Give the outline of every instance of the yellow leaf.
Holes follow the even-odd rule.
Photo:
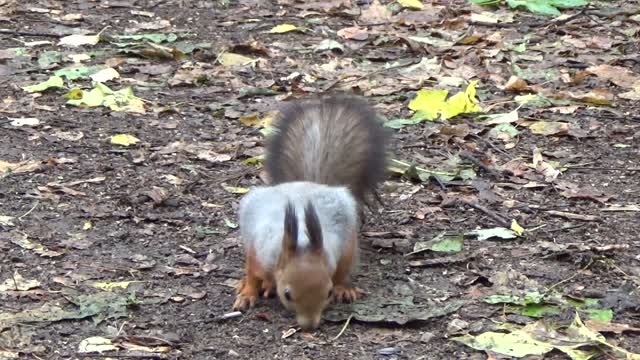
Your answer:
[[[409,105],[410,109],[416,111],[413,118],[433,120],[439,115],[444,120],[448,119],[463,113],[469,113],[483,111],[477,103],[475,86],[478,81],[472,81],[467,87],[464,92],[460,92],[445,100],[448,93],[446,90],[422,90],[418,91],[416,98],[411,101]]]
[[[223,186],[223,188],[227,191],[231,193],[240,194],[244,194],[248,192],[249,190],[248,188],[238,187],[227,186]]]
[[[93,287],[104,290],[109,291],[113,290],[115,288],[120,288],[125,289],[129,286],[130,282],[126,281],[124,282],[96,282],[92,284]]]
[[[282,24],[274,27],[268,32],[273,33],[284,33],[297,30],[299,29],[294,25],[288,24]]]
[[[227,67],[240,66],[250,65],[254,64],[257,60],[241,55],[233,53],[222,53],[218,58],[218,62],[223,66]]]
[[[88,221],[86,222],[85,222],[83,226],[83,230],[88,230],[92,228],[92,223]]]
[[[418,0],[398,0],[398,3],[404,7],[406,8],[417,9],[423,9],[423,4]]]
[[[448,90],[421,90],[417,92],[417,96],[409,104],[409,108],[415,111],[423,118],[431,120],[435,119],[440,110],[445,103],[445,100],[448,94]]]
[[[511,225],[510,229],[516,233],[516,235],[520,236],[524,233],[525,229],[520,225],[518,223],[515,219],[513,219]]]
[[[127,146],[134,144],[140,141],[139,139],[134,136],[126,134],[119,134],[111,137],[111,143],[113,144]]]

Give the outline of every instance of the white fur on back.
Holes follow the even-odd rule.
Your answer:
[[[311,200],[319,219],[323,237],[323,246],[330,270],[335,271],[336,265],[357,223],[357,205],[354,198],[346,187],[329,186],[308,182],[291,182],[269,187],[255,187],[241,200],[239,208],[239,223],[241,236],[245,247],[253,247],[260,264],[268,270],[274,269],[281,251],[284,228],[284,212],[287,201],[291,201],[295,208],[298,220],[298,248],[307,247],[309,243],[304,220],[304,209],[307,201]]]

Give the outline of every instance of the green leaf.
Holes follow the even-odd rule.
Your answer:
[[[504,304],[502,303],[518,305],[522,303],[521,299],[517,296],[513,295],[504,295],[496,294],[487,297],[482,300],[485,302],[491,304]]]
[[[443,252],[456,253],[462,251],[463,239],[463,235],[452,237],[446,237],[442,240],[434,243],[431,247],[431,250],[437,252]]]
[[[383,123],[383,126],[388,128],[397,129],[403,128],[409,125],[413,125],[422,122],[423,119],[418,118],[416,119],[407,119],[397,118],[399,119],[394,119],[387,121]]]
[[[585,0],[549,0],[549,3],[553,6],[557,7],[558,8],[569,8],[583,6],[588,5],[589,1]]]
[[[238,228],[238,225],[239,224],[235,223],[227,218],[225,218],[224,221],[226,226],[232,229],[234,229]]]
[[[84,66],[71,68],[71,67],[64,68],[56,71],[53,75],[64,77],[68,80],[75,80],[75,79],[88,77],[93,74],[107,67],[104,65],[98,65],[96,66],[89,66],[91,67]]]
[[[22,87],[23,90],[29,93],[37,92],[41,92],[46,90],[50,88],[63,88],[64,82],[62,78],[58,76],[52,76],[47,80],[38,84]]]
[[[453,339],[477,350],[491,351],[510,356],[518,357],[522,357],[530,355],[543,355],[552,350],[553,346],[536,340],[530,335],[521,331],[515,331],[512,333],[507,333],[487,332],[476,336],[468,335],[453,338]]]
[[[562,309],[557,305],[543,304],[531,304],[527,305],[519,310],[519,314],[527,316],[537,318],[541,318],[547,315],[553,315],[561,313]]]
[[[56,51],[46,51],[41,54],[38,58],[38,63],[41,68],[46,68],[53,64],[58,63],[59,63],[63,60],[64,56],[64,54],[60,52]]]
[[[591,320],[595,320],[608,323],[612,321],[614,314],[613,310],[611,309],[582,309],[579,311],[583,312],[589,316],[587,317]]]
[[[334,40],[328,39],[324,39],[314,50],[314,51],[319,52],[330,50],[339,50],[343,52],[344,52],[344,46],[340,43]]]

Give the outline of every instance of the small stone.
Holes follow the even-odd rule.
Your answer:
[[[431,332],[425,332],[421,335],[420,340],[420,342],[424,343],[428,343],[432,341],[435,337],[435,334]]]
[[[453,319],[447,326],[447,333],[450,334],[454,334],[462,332],[462,330],[466,329],[469,325],[466,321],[459,319]]]
[[[233,350],[229,350],[228,355],[236,357],[239,357],[240,355],[240,354]]]

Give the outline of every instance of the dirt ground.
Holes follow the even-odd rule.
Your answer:
[[[322,89],[362,91],[386,118],[403,117],[416,89],[376,92],[340,82],[340,66],[335,77],[310,86],[286,78],[293,73],[346,56],[374,65],[426,56],[441,56],[452,64],[485,65],[470,44],[445,54],[390,39],[402,32],[409,34],[427,31],[394,23],[370,26],[377,35],[341,54],[298,50],[335,36],[335,31],[353,25],[357,17],[266,1],[39,1],[18,3],[14,12],[1,19],[0,48],[22,47],[24,42],[46,40],[52,42],[30,49],[31,57],[1,62],[13,70],[0,76],[0,97],[5,105],[0,116],[0,160],[7,162],[38,161],[37,169],[0,176],[0,215],[12,217],[11,224],[0,222],[0,282],[19,275],[40,283],[26,291],[0,291],[0,314],[40,309],[43,316],[81,307],[83,297],[97,294],[95,283],[129,282],[127,289],[115,288],[113,292],[130,296],[124,311],[114,305],[123,298],[104,298],[104,307],[91,314],[54,321],[27,321],[0,329],[0,350],[40,359],[110,357],[77,353],[82,340],[95,336],[120,339],[131,347],[113,357],[209,359],[485,359],[487,354],[451,340],[453,336],[491,330],[497,320],[522,325],[536,320],[484,302],[482,298],[505,289],[551,290],[575,298],[598,298],[604,308],[613,309],[613,322],[640,328],[640,219],[638,211],[602,211],[614,205],[640,205],[640,107],[632,100],[616,99],[616,107],[582,103],[572,114],[521,109],[520,119],[562,121],[582,129],[582,136],[545,136],[523,129],[510,147],[486,136],[487,127],[465,114],[450,123],[468,126],[465,136],[442,136],[443,123],[424,122],[393,131],[392,156],[430,168],[463,150],[472,155],[462,160],[478,174],[474,180],[415,181],[391,172],[380,191],[384,206],[367,214],[361,244],[361,267],[354,281],[368,293],[394,295],[401,286],[411,293],[413,303],[434,309],[460,300],[460,306],[447,314],[402,325],[388,321],[372,322],[353,319],[338,337],[346,321],[324,321],[318,331],[282,337],[296,322],[275,299],[261,300],[256,308],[240,316],[224,320],[218,317],[230,312],[234,299],[233,282],[242,276],[243,255],[236,225],[236,208],[242,195],[228,189],[261,184],[260,168],[242,161],[262,153],[263,136],[238,118],[268,111],[289,92],[300,98]],[[61,95],[72,87],[32,96],[19,87],[43,81],[60,66],[43,70],[35,61],[40,53],[59,48],[56,41],[80,28],[114,34],[156,19],[169,20],[171,28],[147,32],[174,32],[190,36],[190,42],[213,44],[178,61],[128,57],[117,66],[121,77],[111,88],[131,85],[148,107],[144,114],[65,105]],[[201,84],[168,84],[185,64],[202,63],[207,71],[221,68],[215,64],[219,51],[254,40],[261,44],[243,53],[256,56],[261,45],[271,50],[267,65],[216,74]],[[618,65],[640,74],[639,46],[631,41],[605,52],[588,47],[570,51],[550,48],[543,61],[551,67],[574,70],[604,63]],[[584,17],[559,25],[536,26],[549,18],[518,12],[519,22],[508,30],[552,42],[567,35],[620,37],[628,22],[615,29],[601,25],[616,19]],[[466,235],[462,251],[454,255],[430,252],[407,256],[416,243],[433,239],[443,232],[454,236],[478,229],[509,225],[512,218],[529,231],[516,239],[482,240]],[[566,166],[558,179],[579,187],[571,194],[528,168],[519,175],[490,170],[517,159],[529,162],[536,147],[545,158]],[[495,72],[508,79],[509,60],[497,60],[475,76],[485,83],[479,93],[481,104],[492,104],[494,113],[514,110],[513,96],[490,80]],[[447,7],[433,18],[434,28],[469,13],[470,5],[460,1],[423,1],[433,6]],[[582,92],[613,85],[591,77],[577,85],[550,78],[544,85],[555,90]],[[639,332],[605,333],[610,343],[640,354]],[[311,31],[271,35],[268,30],[281,23],[306,24]],[[207,145],[219,162],[175,146],[179,144]],[[114,134],[132,134],[142,141],[127,148],[108,142]],[[241,88],[263,86],[275,88],[278,96],[259,94],[240,96]],[[379,71],[377,81],[391,87],[401,81],[393,71]],[[545,316],[545,320],[568,324],[575,313],[567,311]],[[11,118],[39,118],[39,126],[12,126]],[[498,28],[467,24],[468,32],[492,33]],[[159,353],[136,352],[132,345],[167,348]],[[83,14],[81,23],[58,19],[64,14]],[[90,62],[103,63],[116,54],[94,56]],[[114,50],[109,42],[96,45],[94,49]],[[143,70],[151,64],[166,66],[159,71]],[[565,358],[561,352],[550,352],[546,358]],[[134,11],[152,11],[153,17],[143,17]]]

